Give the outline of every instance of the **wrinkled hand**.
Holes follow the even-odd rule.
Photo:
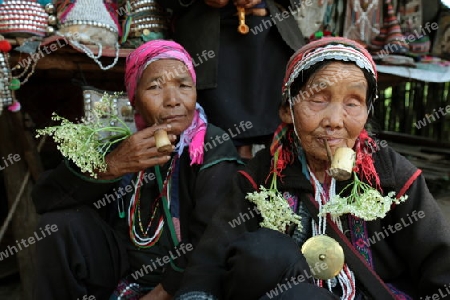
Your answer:
[[[205,3],[209,6],[216,8],[221,8],[227,5],[229,1],[230,0],[205,0]]]
[[[114,179],[129,173],[133,173],[141,171],[153,166],[163,164],[170,160],[170,153],[162,153],[157,150],[154,136],[154,132],[159,129],[163,129],[167,131],[169,138],[172,143],[176,140],[176,135],[170,134],[171,126],[167,124],[160,125],[149,127],[135,133],[123,142],[105,157],[106,162],[108,167],[106,172],[97,174],[99,179]]]
[[[139,299],[142,300],[171,300],[172,298],[172,296],[166,292],[161,284],[158,284],[153,290],[141,298]]]

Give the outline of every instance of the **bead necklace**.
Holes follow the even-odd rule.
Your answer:
[[[141,232],[145,235],[143,236],[148,236],[148,232],[151,226],[152,222],[159,207],[160,200],[159,198],[154,201],[152,205],[153,209],[153,212],[150,218],[149,223],[145,231],[144,231],[141,218],[141,208],[140,210],[141,205],[140,201],[140,197],[138,197],[137,208],[138,221]],[[151,208],[150,211],[152,210]]]
[[[157,228],[154,235],[151,237],[141,237],[137,231],[135,227],[136,213],[137,204],[140,197],[140,190],[144,173],[144,171],[140,171],[138,175],[138,180],[136,185],[135,192],[132,196],[128,210],[128,214],[129,232],[130,238],[136,246],[142,247],[144,248],[153,246],[159,239],[159,235],[161,234],[163,223],[159,220]]]
[[[347,264],[345,263],[342,269],[339,273],[336,278],[340,285],[343,293],[341,297],[342,300],[349,300],[354,299],[356,291],[354,274],[349,268]],[[321,210],[322,206],[335,196],[336,180],[332,178],[328,193],[325,191],[313,172],[308,168],[308,169],[315,193],[314,198],[319,206],[319,213]],[[313,236],[317,236],[326,233],[326,217],[319,216],[319,225],[312,218],[312,224]],[[342,223],[339,217],[332,217],[332,222],[335,223],[341,232],[343,231]],[[335,284],[334,279],[326,280],[327,288],[331,292]],[[323,280],[319,279],[314,279],[317,286],[323,287]]]
[[[170,207],[170,198],[166,196],[169,194],[167,187],[171,178],[173,169],[177,159],[177,154],[172,160],[169,168],[167,172],[166,178],[163,184],[158,182],[160,194],[155,201],[157,203],[150,218],[149,223],[145,231],[144,231],[140,215],[140,201],[142,182],[145,172],[141,170],[138,174],[138,179],[135,186],[135,191],[131,198],[128,210],[128,214],[129,236],[135,245],[141,248],[149,248],[156,244],[161,236],[165,221],[164,220],[164,213],[159,217],[155,232],[151,237],[148,233],[159,207],[159,202],[162,202],[163,208]],[[156,176],[160,177],[159,167],[155,166]],[[137,231],[135,227],[139,227],[143,235],[142,237]],[[136,226],[136,219],[138,219],[138,226]]]

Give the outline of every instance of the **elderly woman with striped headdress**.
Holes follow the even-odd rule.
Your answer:
[[[366,129],[377,95],[377,76],[376,67],[369,53],[358,43],[344,38],[330,37],[311,42],[296,52],[288,63],[282,92],[283,100],[279,109],[282,122],[275,133],[271,147],[258,153],[236,179],[225,204],[220,206],[193,255],[176,299],[381,299],[430,299],[433,295],[448,294],[450,278],[450,227],[429,191],[420,170],[390,148],[378,142]]]
[[[121,143],[106,156],[107,170],[97,174],[97,179],[86,177],[70,163],[64,163],[37,184],[32,194],[38,213],[42,214],[40,225],[55,224],[59,232],[37,243],[36,299],[96,299],[170,299],[178,289],[187,261],[227,188],[228,178],[237,172],[240,165],[237,152],[225,132],[208,123],[202,107],[196,103],[196,76],[191,58],[184,48],[172,41],[155,40],[142,45],[129,55],[126,62],[125,83],[129,99],[136,111],[135,117],[137,132]],[[168,147],[164,153],[158,150],[157,132],[162,130],[168,133]],[[108,203],[103,207],[99,207],[99,199],[106,199]]]

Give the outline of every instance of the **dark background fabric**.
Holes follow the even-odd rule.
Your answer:
[[[222,10],[222,19],[220,29],[220,40],[218,60],[218,86],[213,89],[198,90],[198,101],[204,108],[211,122],[225,130],[229,129],[233,131],[238,140],[251,137],[271,135],[281,121],[278,115],[278,108],[281,101],[281,87],[287,61],[293,52],[283,41],[275,26],[265,30],[255,35],[251,33],[244,35],[237,32],[237,24],[234,5]],[[248,16],[246,22],[250,28],[261,26],[262,19],[267,20],[271,17],[260,17]],[[252,128],[237,132],[235,128],[242,121],[251,122]]]

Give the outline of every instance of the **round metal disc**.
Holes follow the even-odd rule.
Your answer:
[[[332,238],[325,235],[319,235],[308,239],[302,246],[301,251],[305,257],[307,262],[310,267],[312,275],[316,278],[325,280],[333,278],[339,274],[343,267],[344,263],[344,253],[342,248],[337,241]]]

